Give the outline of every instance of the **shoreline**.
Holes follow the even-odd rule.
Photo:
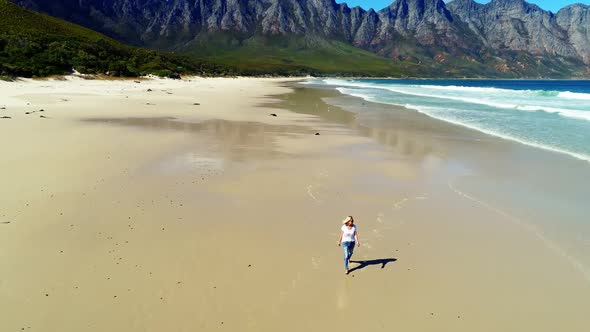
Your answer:
[[[512,153],[521,151],[510,144],[428,118],[423,114],[362,102],[325,90],[311,89],[278,79],[196,79],[192,82],[160,80],[139,84],[128,82],[40,82],[0,90],[11,103],[7,111],[15,117],[0,124],[0,139],[9,142],[0,161],[0,219],[12,222],[0,225],[1,292],[0,307],[8,318],[0,322],[1,329],[16,330],[23,328],[66,331],[227,329],[232,331],[375,330],[396,328],[409,331],[442,330],[465,331],[584,330],[590,295],[590,282],[552,247],[570,239],[543,224],[537,224],[524,199],[542,184],[553,196],[550,201],[560,205],[563,188],[582,176],[576,168],[558,176],[548,172],[556,161],[536,167],[538,174],[524,174],[522,168],[537,162],[538,154],[522,154],[522,160],[511,160]],[[351,276],[343,276],[341,248],[335,246],[341,219],[350,213],[356,217],[363,246],[356,250]],[[23,112],[43,108],[48,119]],[[531,232],[530,225],[551,241],[548,245]],[[501,210],[505,215],[467,198],[469,196]],[[547,212],[545,204],[539,204],[540,213],[562,213],[561,208]],[[583,200],[587,189],[572,186]],[[567,255],[580,256],[577,250],[568,247]],[[364,112],[346,112],[346,108],[360,108]],[[509,216],[522,218],[520,226]]]
[[[380,104],[395,107],[399,107],[423,114],[433,119],[468,129],[493,137],[541,150],[546,152],[555,153],[559,155],[571,157],[579,161],[590,162],[590,155],[586,155],[581,153],[573,152],[544,144],[540,143],[534,143],[505,134],[499,133],[489,129],[477,128],[479,127],[455,121],[432,115],[415,108],[410,108],[402,106],[389,104],[385,102],[371,101],[360,96],[356,95],[351,95],[345,94],[339,91],[343,95],[350,96],[354,98],[358,98],[368,103]],[[319,88],[323,88],[335,90],[339,90],[336,87],[316,85],[312,83],[311,85]]]
[[[464,77],[460,78],[456,77],[445,78],[439,77],[409,77],[365,76],[312,76],[308,75],[302,76],[275,76],[271,75],[249,76],[232,75],[222,76],[214,76],[186,75],[179,79],[164,77],[160,77],[153,75],[133,77],[121,77],[104,75],[84,74],[73,74],[69,75],[54,75],[42,77],[14,77],[10,80],[2,81],[9,83],[23,82],[28,80],[35,81],[67,80],[73,78],[78,78],[86,80],[111,81],[129,81],[138,80],[142,81],[149,80],[163,80],[184,81],[194,79],[237,79],[241,78],[248,79],[264,79],[287,80],[327,79],[363,79],[396,80],[415,80],[436,81],[440,80],[453,81],[471,80],[476,81],[590,81],[590,77],[584,78],[573,77],[569,78],[529,78],[473,77]]]

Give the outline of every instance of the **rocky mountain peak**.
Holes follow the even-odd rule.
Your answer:
[[[408,32],[414,32],[424,27],[425,24],[438,24],[446,27],[454,19],[448,10],[443,0],[396,0],[389,6],[379,11],[379,14],[386,25],[393,26],[397,32],[403,35]],[[430,30],[436,30],[436,27],[432,26]]]
[[[587,5],[579,3],[575,3],[567,6],[559,10],[558,13],[563,11],[564,12],[581,12],[590,10],[590,5]]]
[[[579,4],[574,4],[561,9],[556,15],[556,20],[561,27],[567,31],[568,39],[586,64],[590,64],[590,6]]]
[[[448,3],[447,4],[447,8],[453,13],[454,13],[459,10],[472,10],[472,9],[481,7],[483,4],[478,3],[473,0],[454,0]]]
[[[386,7],[383,11],[390,12],[398,14],[398,17],[402,17],[415,15],[419,17],[429,14],[442,14],[446,15],[448,11],[445,4],[444,0],[395,0],[390,6]]]
[[[525,0],[490,0],[489,5],[494,7],[509,8],[517,8],[526,6],[528,3],[527,4]]]

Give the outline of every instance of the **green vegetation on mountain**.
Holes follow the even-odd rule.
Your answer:
[[[183,73],[216,74],[232,73],[231,68],[212,65],[205,61],[200,61],[193,58],[127,46],[92,30],[55,18],[23,9],[5,0],[0,0],[0,76],[19,76],[28,77],[66,74],[76,70],[82,73],[95,74],[109,73],[114,76],[136,76],[150,74],[173,77]]]
[[[420,70],[416,63],[394,61],[355,47],[340,41],[332,40],[316,37],[291,35],[271,36],[257,35],[241,40],[230,34],[217,34],[201,36],[187,48],[177,51],[211,61],[220,65],[234,67],[241,73],[247,75],[255,75],[271,73],[282,75],[299,74],[353,76],[402,76],[413,75]]]

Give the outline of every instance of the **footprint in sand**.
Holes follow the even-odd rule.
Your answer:
[[[373,229],[372,231],[374,236],[377,238],[383,238],[382,234],[381,233],[378,229]]]
[[[279,291],[279,298],[281,302],[287,299],[287,298],[291,292],[290,290],[296,288],[299,281],[302,280],[302,273],[300,272],[298,272],[296,276],[296,278],[291,281],[290,289],[284,290]]]
[[[382,213],[378,213],[378,215],[376,221],[381,224],[383,224],[383,222],[384,214]]]
[[[394,201],[393,208],[396,209],[400,209],[408,202],[408,198],[403,198],[402,200],[395,202]]]
[[[311,263],[314,269],[319,269],[320,265],[320,260],[318,258],[314,257],[311,258]]]
[[[329,177],[327,172],[325,171],[321,171],[323,172],[319,172],[317,177],[320,178],[325,178]]]
[[[319,204],[324,203],[319,199],[316,197],[317,193],[314,192],[314,186],[312,185],[308,185],[307,189],[307,193],[309,197],[317,203]]]

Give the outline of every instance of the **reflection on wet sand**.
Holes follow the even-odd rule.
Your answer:
[[[505,144],[497,139],[478,132],[436,120],[416,111],[397,106],[366,102],[360,98],[345,96],[334,90],[314,87],[310,88],[292,84],[293,92],[282,96],[283,100],[273,106],[280,108],[287,108],[298,113],[314,115],[330,122],[344,125],[363,136],[371,138],[391,148],[396,159],[403,158],[413,159],[420,162],[444,159],[457,155],[468,156],[478,153],[479,157],[487,158],[490,153],[480,156],[478,152],[485,150],[496,153],[512,153],[513,145]]]
[[[395,152],[404,157],[422,159],[432,155],[445,155],[446,151],[436,143],[436,138],[425,134],[430,128],[424,128],[424,121],[418,121],[412,123],[408,117],[400,118],[399,114],[390,114],[383,112],[373,112],[369,114],[345,112],[342,108],[328,104],[323,100],[341,96],[338,92],[327,90],[295,87],[293,93],[284,95],[284,100],[274,106],[281,108],[288,108],[298,113],[314,115],[326,120],[342,124],[356,131],[363,136],[371,138],[394,149]],[[365,106],[364,102],[358,106]]]
[[[275,158],[288,155],[287,153],[279,150],[275,143],[277,137],[284,136],[296,137],[297,135],[312,134],[312,130],[303,126],[281,125],[275,125],[256,122],[241,122],[215,119],[201,122],[191,122],[181,121],[171,117],[156,117],[152,118],[102,118],[84,119],[88,122],[137,127],[154,130],[182,131],[191,134],[200,134],[209,135],[213,137],[212,143],[215,150],[223,154],[226,159],[234,161],[242,161],[248,159],[264,159]]]
[[[341,125],[391,148],[397,158],[410,158],[422,161],[442,158],[448,154],[448,144],[440,144],[440,138],[459,137],[465,138],[465,133],[459,134],[444,126],[434,126],[432,121],[424,121],[424,115],[413,112],[399,112],[400,108],[396,108],[397,112],[383,112],[391,109],[390,105],[376,108],[375,104],[347,100],[347,105],[358,104],[359,112],[346,112],[342,108],[326,103],[326,100],[343,97],[337,92],[323,89],[310,89],[295,87],[293,92],[283,95],[281,99],[262,105],[266,107],[286,108],[298,113],[319,116],[324,126],[326,122]],[[138,127],[157,130],[169,130],[214,135],[215,144],[229,160],[244,160],[248,158],[272,158],[285,154],[274,144],[277,136],[295,136],[301,134],[315,134],[309,123],[304,123],[300,126],[286,125],[277,125],[255,122],[245,122],[221,120],[209,120],[201,122],[192,122],[182,121],[172,117],[156,117],[152,118],[92,118],[83,121]]]

